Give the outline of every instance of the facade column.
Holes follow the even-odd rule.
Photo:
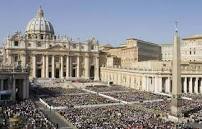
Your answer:
[[[55,58],[53,54],[52,59],[52,78],[55,78]]]
[[[199,93],[198,90],[198,86],[199,88],[198,83],[199,78],[197,77],[196,76],[195,81],[194,91],[197,95]]]
[[[155,78],[155,87],[154,91],[155,93],[158,92],[159,82],[157,75]]]
[[[81,77],[80,76],[80,55],[78,55],[77,58],[77,78]]]
[[[69,77],[69,70],[70,66],[69,59],[69,55],[67,55],[66,58],[66,79],[70,78]]]
[[[149,91],[149,77],[147,75],[146,80],[146,91]]]
[[[189,82],[189,93],[193,93],[192,90],[193,87],[192,82],[192,77],[190,77]]]
[[[32,77],[35,78],[36,78],[36,56],[34,54],[32,57]]]
[[[126,78],[126,87],[129,87],[130,89],[130,79],[131,79],[129,75],[127,75]]]
[[[162,92],[162,77],[159,77],[159,88],[158,90],[161,94]]]
[[[73,57],[69,56],[69,77],[72,77],[72,58]]]
[[[155,88],[155,79],[156,78],[152,77],[152,92],[154,92]]]
[[[169,81],[169,76],[167,79],[166,77],[165,84],[166,82],[165,87],[165,93],[169,93],[169,83],[168,85]]]
[[[46,55],[46,78],[49,78],[49,57],[50,56]]]
[[[45,79],[45,55],[42,55],[42,71],[41,69],[42,74],[41,74],[43,79],[44,77]]]
[[[100,73],[99,70],[99,57],[97,57],[99,56],[95,57],[95,79],[93,80],[100,80],[99,73]]]
[[[121,85],[121,73],[119,73],[118,76],[118,85]],[[106,74],[105,75],[106,77]]]
[[[64,69],[63,60],[63,56],[60,56],[60,78],[64,78],[64,77],[63,74],[64,76],[63,67]]]
[[[90,75],[90,70],[89,66],[90,68],[89,59],[89,55],[86,55],[85,58],[85,78],[88,79],[89,79]]]
[[[184,85],[184,93],[187,93],[187,77],[184,77],[184,83],[183,81]]]
[[[146,81],[146,76],[142,76],[142,90],[145,91],[146,91],[147,82]]]
[[[172,78],[168,77],[168,93],[171,94],[171,79]]]

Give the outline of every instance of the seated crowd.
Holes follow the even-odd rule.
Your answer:
[[[33,100],[24,100],[24,101],[14,104],[9,104],[8,106],[2,107],[2,109],[3,115],[5,119],[5,123],[4,127],[13,128],[9,126],[13,125],[12,124],[11,121],[12,119],[16,121],[20,121],[18,127],[21,129],[56,129],[56,124],[54,124],[47,119],[40,109],[38,109],[32,101]],[[16,125],[15,126],[16,128]],[[3,126],[2,127],[3,129]]]
[[[91,90],[97,92],[106,92],[121,91],[130,91],[131,89],[121,86],[115,85],[110,86],[104,85],[89,85],[91,86],[86,86],[86,89]]]
[[[43,97],[43,100],[46,102],[50,105],[55,106],[70,106],[74,105],[72,106],[78,105],[76,106],[81,105],[87,105],[102,104],[109,103],[113,103],[115,102],[108,99],[95,94],[83,94],[81,95],[64,95],[52,97]]]
[[[87,108],[82,108],[76,109],[74,108],[66,110],[60,110],[59,113],[69,120],[79,129],[88,129],[86,128],[93,129],[125,129],[138,128],[157,129],[155,128],[162,129],[172,129],[175,125],[174,123],[167,121],[161,119],[159,115],[155,115],[154,113],[148,112],[145,111],[140,108],[136,108],[132,106],[128,106],[127,105],[123,106],[113,106],[107,107]]]
[[[34,92],[39,95],[51,96],[64,95],[75,94],[86,93],[80,89],[73,88],[69,88],[55,87],[36,87],[32,89],[37,92]]]
[[[170,111],[171,99],[166,100],[157,102],[152,102],[142,103],[142,105],[146,108],[153,109],[167,113],[171,112]],[[202,106],[202,103],[200,103],[196,101],[194,101],[182,99],[182,104],[181,109],[183,113],[185,113],[189,111],[194,110],[194,109]]]
[[[138,91],[132,90],[134,91],[126,92],[121,92],[115,93],[117,92],[113,93],[103,93],[109,96],[111,96],[115,98],[129,102],[139,101],[152,100],[162,99],[166,99],[167,97],[161,95],[157,95],[152,93],[142,91]]]

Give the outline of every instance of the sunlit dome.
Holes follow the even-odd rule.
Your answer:
[[[54,35],[54,30],[52,25],[49,21],[45,19],[44,14],[44,12],[40,6],[39,10],[38,10],[36,15],[27,25],[25,33],[28,34],[41,34],[50,35]]]

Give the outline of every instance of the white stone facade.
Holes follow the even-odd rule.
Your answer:
[[[100,72],[101,70],[101,80],[105,82],[112,81],[113,81],[114,84],[121,85],[139,90],[147,91],[157,93],[164,93],[171,94],[172,90],[172,75],[171,62],[153,61],[147,61],[143,62],[137,63],[136,67],[128,69],[124,68],[108,67],[101,67]],[[182,93],[197,94],[202,94],[202,64],[194,65],[196,64],[182,64],[181,67],[182,74],[181,75]]]
[[[74,78],[81,78],[99,80],[99,46],[98,42],[94,37],[84,42],[77,41],[73,41],[72,39],[65,36],[55,36],[54,29],[51,23],[45,19],[43,10],[40,8],[37,12],[36,16],[29,22],[26,28],[25,34],[17,33],[13,35],[8,37],[4,44],[5,44],[4,49],[4,63],[7,64],[16,65],[20,63],[29,69],[30,78],[67,78],[65,79]]]
[[[187,62],[202,62],[202,36],[200,35],[196,35],[191,37],[185,38],[183,39],[181,43],[181,60]],[[168,61],[172,60],[173,52],[173,44],[162,44],[161,46],[162,56],[162,60],[167,61]]]

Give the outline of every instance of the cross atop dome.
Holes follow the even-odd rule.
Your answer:
[[[37,14],[36,17],[40,17],[38,18],[44,17],[44,12],[42,8],[42,6],[39,6],[41,7],[37,10]]]

